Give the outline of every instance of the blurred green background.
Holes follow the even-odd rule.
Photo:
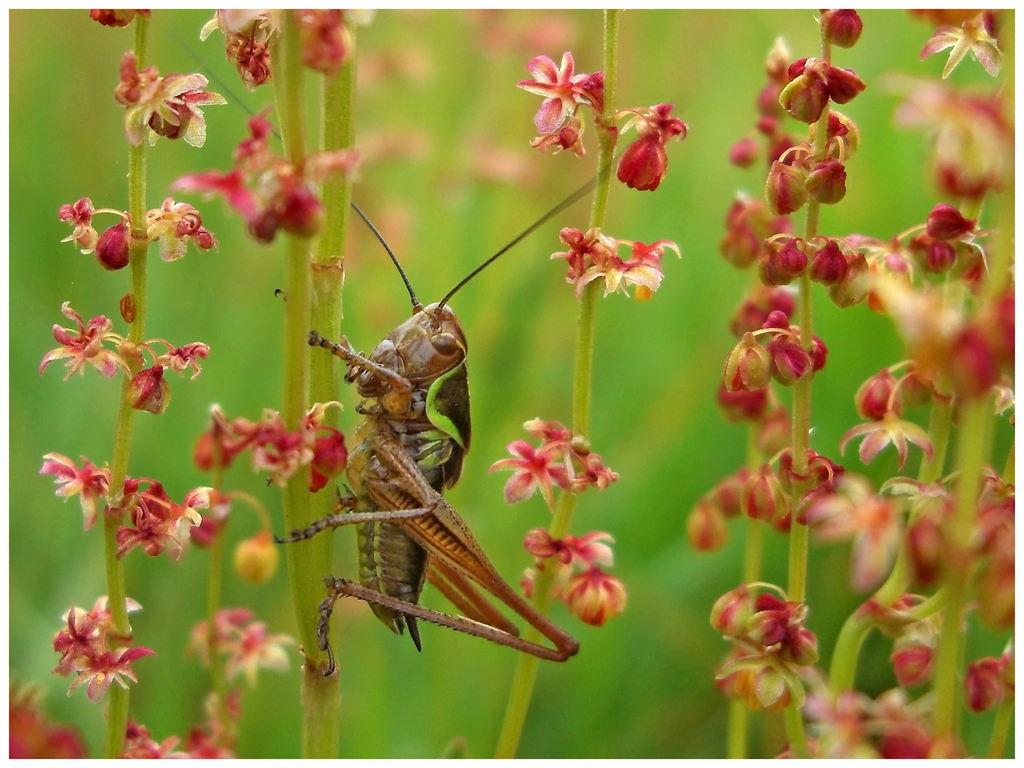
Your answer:
[[[691,130],[686,141],[669,145],[669,175],[655,194],[613,187],[606,232],[623,239],[676,241],[684,258],[666,257],[663,288],[643,305],[617,295],[599,303],[592,445],[621,477],[609,490],[582,498],[573,531],[605,530],[616,538],[615,573],[630,591],[626,613],[601,629],[584,626],[558,605],[553,617],[581,641],[581,653],[565,665],[543,664],[519,754],[523,757],[723,757],[727,706],[711,680],[727,646],[707,622],[712,602],[739,582],[742,530],[715,555],[697,555],[685,540],[685,518],[698,497],[744,462],[745,429],[725,422],[713,402],[724,358],[733,343],[725,326],[748,280],[716,253],[725,214],[738,189],[759,195],[761,167],[742,172],[726,162],[730,145],[752,128],[766,52],[783,35],[794,59],[817,52],[815,14],[805,11],[629,12],[622,14],[618,107],[672,102]],[[58,660],[50,642],[68,605],[90,606],[105,591],[100,526],[83,534],[78,502],[55,499],[51,477],[36,474],[47,451],[108,461],[119,386],[90,371],[65,383],[60,364],[37,374],[64,300],[86,317],[106,314],[123,333],[116,302],[127,289],[127,272],[109,273],[61,240],[69,231],[56,215],[60,205],[88,195],[97,207],[126,207],[124,114],[111,97],[132,31],[101,28],[83,12],[11,12],[10,347],[10,666],[13,677],[42,685],[51,716],[79,725],[96,755],[102,740],[102,710],[50,672]],[[572,50],[581,73],[601,69],[600,12],[384,12],[358,34],[358,143],[367,154],[354,197],[391,242],[424,303],[436,300],[472,268],[594,173],[593,126],[586,133],[588,157],[542,156],[528,146],[539,100],[515,87],[530,57]],[[549,518],[539,497],[509,509],[501,496],[507,474],[486,471],[532,417],[570,421],[571,370],[577,306],[560,262],[550,263],[560,226],[586,226],[584,203],[550,223],[468,285],[453,302],[469,335],[475,445],[452,500],[507,581],[516,583],[530,559],[522,549],[523,534]],[[199,380],[171,380],[174,399],[166,416],[139,415],[129,475],[159,478],[174,499],[209,480],[189,460],[211,403],[251,420],[280,401],[282,244],[254,245],[222,203],[192,199],[221,248],[170,264],[151,258],[149,337],[207,342],[212,350]],[[343,757],[433,757],[455,736],[465,736],[471,756],[488,756],[495,745],[517,654],[465,635],[426,625],[423,653],[386,630],[354,600],[336,611],[333,633],[343,687]],[[836,64],[856,70],[869,88],[844,110],[861,126],[862,148],[849,164],[848,196],[821,216],[823,233],[892,236],[919,222],[938,200],[926,174],[927,140],[891,126],[896,99],[877,85],[882,74],[895,71],[938,77],[943,57],[917,61],[931,30],[900,12],[866,11],[860,44],[836,55]],[[160,740],[201,721],[207,671],[183,657],[190,627],[204,615],[207,553],[192,547],[178,563],[133,552],[126,562],[128,591],[145,608],[133,621],[137,640],[160,654],[137,663],[131,714]],[[814,328],[830,348],[828,366],[815,380],[813,447],[838,461],[837,440],[857,421],[852,398],[861,380],[904,356],[887,320],[861,306],[841,313],[819,293]],[[345,289],[345,333],[366,352],[408,313],[407,297],[384,253],[353,220]],[[299,712],[297,653],[288,674],[262,673],[257,688],[244,692],[239,754],[245,757],[297,756]],[[220,33],[200,45],[197,33],[211,12],[154,12],[149,60],[163,73],[201,70],[224,79],[252,110],[271,102],[270,88],[246,94],[224,56]],[[228,166],[249,115],[215,82],[230,104],[206,109],[209,139],[201,150],[163,140],[149,153],[149,205],[156,208],[179,174]],[[862,599],[847,586],[848,547],[812,548],[809,623],[827,663],[839,625]],[[284,569],[266,586],[225,578],[225,604],[249,606],[275,632],[295,632]],[[887,661],[891,642],[872,634],[863,650],[859,687],[873,695],[895,685]],[[228,473],[227,487],[254,493],[267,506],[281,532],[279,493],[241,463]],[[773,756],[784,740],[778,715],[753,716],[752,754]],[[768,536],[764,580],[786,583],[786,541]],[[355,575],[353,532],[339,531],[335,574]],[[972,629],[969,657],[1000,653],[1003,640]],[[990,718],[968,717],[968,745],[976,755],[987,741]],[[257,531],[256,517],[241,509],[227,531],[231,544]],[[896,473],[891,448],[867,472],[877,479]],[[342,391],[344,429],[354,425],[355,392]],[[968,60],[953,79],[983,82],[980,67]],[[443,598],[429,590],[424,603],[444,609]],[[1003,424],[998,456],[1004,456],[1010,435]],[[846,467],[864,470],[852,454]]]

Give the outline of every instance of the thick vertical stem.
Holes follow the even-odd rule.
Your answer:
[[[129,241],[129,261],[131,286],[135,307],[135,316],[129,331],[129,340],[138,345],[144,338],[147,311],[146,264],[148,245],[145,229],[146,197],[146,142],[130,147],[128,163],[128,193],[131,234]],[[127,637],[132,633],[127,612],[125,576],[122,563],[117,557],[117,531],[122,521],[122,515],[104,513],[104,541],[108,604],[116,631]],[[115,429],[108,503],[115,510],[120,502],[128,467],[134,429],[135,411],[132,406],[130,378],[124,378],[122,385]],[[123,752],[129,705],[129,691],[116,685],[110,687],[104,758],[119,758]],[[139,14],[135,19],[134,52],[140,71],[144,66],[149,19]]]
[[[336,682],[323,682],[319,663],[310,663],[318,646],[316,632],[319,604],[323,596],[322,579],[329,571],[330,537],[321,536],[286,546],[285,551],[302,648],[310,654],[303,668],[303,713],[302,752],[304,757],[337,757],[337,710],[323,701],[337,701]],[[298,429],[307,409],[307,392],[309,349],[306,339],[309,331],[311,297],[310,274],[310,242],[308,238],[289,237],[287,243],[287,299],[285,307],[282,415],[290,431]],[[294,167],[301,168],[306,155],[303,112],[303,72],[300,59],[299,36],[293,12],[285,11],[282,31],[272,51],[275,88],[286,156]],[[314,520],[308,472],[298,472],[289,482],[283,493],[285,530],[307,527]]]

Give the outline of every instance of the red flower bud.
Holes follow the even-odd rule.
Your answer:
[[[730,391],[723,382],[718,389],[717,399],[720,409],[727,420],[732,422],[760,420],[766,408],[768,400],[767,389],[761,388],[749,391],[741,390]]]
[[[804,273],[807,266],[807,257],[800,246],[802,241],[790,238],[782,242],[777,240],[766,244],[765,251],[759,259],[759,269],[762,282],[770,286],[787,285]]]
[[[730,353],[727,359],[724,372],[724,385],[730,391],[751,391],[760,390],[768,385],[770,378],[770,356],[767,351],[754,337],[751,333],[746,333],[741,341]]]
[[[824,76],[827,86],[828,96],[837,104],[844,104],[850,101],[865,89],[866,85],[852,70],[837,68],[827,64],[824,68]]]
[[[829,205],[836,204],[844,198],[846,191],[846,172],[843,164],[837,160],[829,159],[819,163],[811,170],[806,179],[806,190],[810,197],[822,204]]]
[[[748,136],[739,140],[731,147],[729,157],[730,163],[741,168],[748,168],[756,161],[759,149],[757,143],[753,138]]]
[[[932,240],[928,245],[926,249],[924,266],[927,271],[934,274],[941,274],[946,272],[952,268],[956,262],[956,250],[951,243],[940,240]]]
[[[999,371],[993,350],[980,330],[972,325],[962,330],[950,349],[946,362],[946,370],[952,381],[958,396],[967,399],[983,396],[998,379]]]
[[[157,365],[141,371],[133,377],[130,387],[130,395],[132,402],[132,407],[138,410],[142,410],[159,415],[165,411],[169,403],[171,394],[170,388],[163,376],[163,366]]]
[[[765,197],[771,210],[777,215],[787,215],[798,210],[806,203],[808,195],[803,172],[777,161],[773,163],[765,184]]]
[[[934,666],[934,650],[931,646],[917,638],[907,640],[897,640],[890,658],[897,681],[901,687],[907,688],[925,683],[931,676]]]
[[[871,377],[862,384],[855,396],[855,403],[859,414],[864,418],[880,422],[890,412],[898,416],[902,414],[902,403],[899,397],[891,397],[896,390],[896,380],[888,369],[882,369],[879,373]]]
[[[617,172],[618,179],[632,189],[644,191],[653,191],[657,188],[667,173],[667,155],[659,133],[650,132],[637,139],[624,151],[620,159]]]
[[[966,219],[954,205],[942,203],[935,206],[928,217],[926,230],[928,235],[938,240],[954,240],[972,231],[978,221]]]
[[[735,637],[742,636],[747,631],[747,623],[753,612],[754,602],[748,588],[744,583],[723,595],[716,600],[711,611],[710,620],[712,627],[723,633],[726,637]]]
[[[851,254],[845,254],[848,268],[846,276],[843,280],[828,287],[829,298],[839,307],[844,308],[863,302],[867,297],[870,286],[870,276],[867,262],[863,254],[858,252]]]
[[[764,463],[757,471],[750,476],[744,486],[741,501],[742,510],[748,517],[770,523],[774,523],[788,514],[788,501],[780,482],[770,465]]]
[[[603,572],[595,565],[585,572],[576,574],[569,579],[563,593],[563,598],[572,613],[586,623],[595,626],[601,626],[608,620],[620,614],[626,606],[627,594],[624,586],[619,579]]]
[[[969,665],[964,681],[964,699],[967,706],[972,712],[981,712],[998,705],[1003,699],[1006,692],[1002,679],[1002,666],[1001,661],[990,657],[981,659]]]
[[[101,266],[110,271],[120,270],[128,265],[129,261],[128,226],[126,222],[122,221],[104,231],[100,236],[96,245],[95,254]]]
[[[783,338],[777,338],[769,342],[766,347],[771,357],[772,369],[772,377],[784,386],[792,386],[797,381],[810,373],[812,369],[812,356],[798,344]]]
[[[311,237],[318,233],[322,224],[324,216],[323,207],[315,193],[303,187],[299,187],[286,194],[280,204],[279,216],[280,227],[289,233],[301,237]]]
[[[841,48],[850,48],[858,41],[863,29],[863,23],[856,11],[848,9],[823,10],[820,22],[823,35],[831,44]]]
[[[835,241],[829,240],[815,252],[810,265],[810,276],[813,281],[829,286],[842,282],[846,277],[849,271],[846,258]]]
[[[739,471],[721,480],[709,494],[713,502],[726,518],[735,518],[742,512],[740,506],[743,487],[749,475],[749,470],[742,467]]]
[[[695,551],[708,552],[719,550],[728,540],[728,532],[723,514],[707,497],[702,497],[689,515],[686,524],[688,540]]]
[[[816,70],[805,70],[805,60],[801,60],[790,66],[789,71],[792,78],[780,95],[779,99],[782,106],[790,115],[801,122],[809,124],[816,122],[827,105],[829,97],[829,89],[825,81]]]

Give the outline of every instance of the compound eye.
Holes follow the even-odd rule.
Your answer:
[[[458,350],[458,346],[455,337],[449,333],[439,333],[431,337],[431,342],[436,351],[442,355],[447,356],[453,356]]]

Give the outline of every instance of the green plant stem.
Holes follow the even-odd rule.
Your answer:
[[[285,551],[302,652],[310,652],[303,666],[302,696],[303,719],[301,739],[302,756],[306,758],[333,758],[337,756],[337,683],[324,682],[314,649],[318,648],[316,631],[319,604],[323,596],[322,579],[329,570],[330,537],[315,537],[286,547]],[[287,237],[287,300],[285,304],[284,349],[284,371],[282,415],[289,430],[297,430],[307,410],[308,350],[307,338],[311,316],[310,257],[309,238]],[[294,167],[301,168],[306,157],[303,112],[303,78],[298,35],[293,13],[286,11],[281,33],[274,44],[272,59],[275,64],[274,81],[286,157]],[[314,519],[308,472],[299,472],[288,482],[283,494],[285,530],[306,528]]]
[[[614,99],[617,71],[617,48],[619,11],[607,10],[604,16],[604,76],[605,92],[604,111],[598,119],[598,174],[591,211],[590,227],[601,227],[606,213],[616,135],[609,127],[614,127]],[[589,440],[593,371],[593,358],[596,306],[598,285],[592,281],[584,290],[580,305],[574,367],[573,406],[573,435]],[[495,754],[496,758],[511,758],[515,756],[525,723],[539,666],[539,658],[521,653],[511,688],[509,701]],[[558,499],[549,532],[554,539],[563,538],[568,534],[576,502],[575,493],[561,492]],[[534,585],[534,606],[546,617],[552,604],[555,568],[538,570]],[[527,627],[524,638],[532,642],[542,642],[542,636],[534,627]]]
[[[126,637],[131,637],[131,626],[128,618],[126,586],[123,566],[117,555],[117,531],[124,517],[120,509],[134,431],[135,411],[132,406],[130,376],[123,379],[115,429],[108,500],[108,508],[117,511],[113,514],[104,513],[104,545],[108,604],[116,631]],[[128,173],[128,208],[131,221],[131,236],[129,240],[129,260],[131,289],[135,306],[135,316],[129,329],[129,341],[140,344],[144,338],[147,309],[146,278],[146,260],[148,245],[145,228],[146,198],[146,142],[138,146],[129,146]],[[129,691],[115,684],[109,688],[107,727],[103,755],[107,758],[119,758],[124,750],[129,704]],[[133,51],[141,71],[144,66],[148,27],[148,19],[140,15],[135,18]],[[132,365],[132,373],[136,373],[137,365]]]
[[[799,478],[808,478],[793,483],[791,506],[793,520],[789,536],[788,579],[787,600],[801,603],[806,601],[809,536],[808,527],[797,520],[800,500],[810,485],[808,463],[811,417],[811,399],[813,375],[807,375],[794,384],[792,426],[793,475]],[[812,285],[809,270],[805,270],[799,280],[797,309],[801,346],[809,353],[813,348],[813,306]],[[809,757],[798,700],[795,695],[786,710],[785,727],[795,757]],[[827,104],[815,125],[814,158],[820,160],[826,156],[829,108]],[[804,232],[804,242],[811,243],[818,233],[820,214],[820,203],[811,198],[807,204]],[[831,62],[831,46],[822,31],[821,40],[822,60]]]
[[[747,757],[747,731],[750,711],[743,698],[730,697],[730,702],[727,740],[727,758],[732,759],[743,759]],[[764,523],[747,517],[745,528],[746,533],[742,582],[748,584],[760,581],[763,552]],[[762,463],[763,457],[757,447],[757,430],[750,426],[747,431],[747,468],[753,472]]]
[[[340,337],[344,272],[343,262],[351,199],[351,182],[347,177],[337,176],[324,183],[321,194],[326,214],[312,266],[313,298],[311,326],[330,338]],[[327,661],[326,653],[315,645],[307,647],[315,654],[315,663],[307,663],[302,682],[303,711],[317,713],[303,737],[303,755],[330,757],[338,755],[341,727],[341,693],[339,675],[323,676]],[[337,75],[321,77],[320,149],[330,151],[352,148],[354,141],[353,105],[355,77],[355,27],[349,27],[352,49]],[[315,354],[310,358],[309,402],[325,403],[336,399],[341,386],[340,362],[333,355]],[[309,566],[323,576],[330,572],[334,546],[334,536],[317,536],[316,561]],[[334,512],[335,499],[332,493],[325,490],[312,496],[310,515],[312,519],[327,517]],[[324,424],[338,428],[339,420],[337,409],[328,409]]]
[[[958,442],[958,462],[959,474],[956,487],[956,502],[953,520],[947,530],[950,555],[945,563],[944,581],[947,603],[942,619],[935,666],[933,725],[937,735],[955,735],[957,730],[956,715],[958,699],[958,672],[963,641],[961,629],[965,604],[969,565],[969,550],[981,480],[981,474],[988,455],[988,427],[991,419],[992,401],[988,396],[962,404],[962,424]]]

